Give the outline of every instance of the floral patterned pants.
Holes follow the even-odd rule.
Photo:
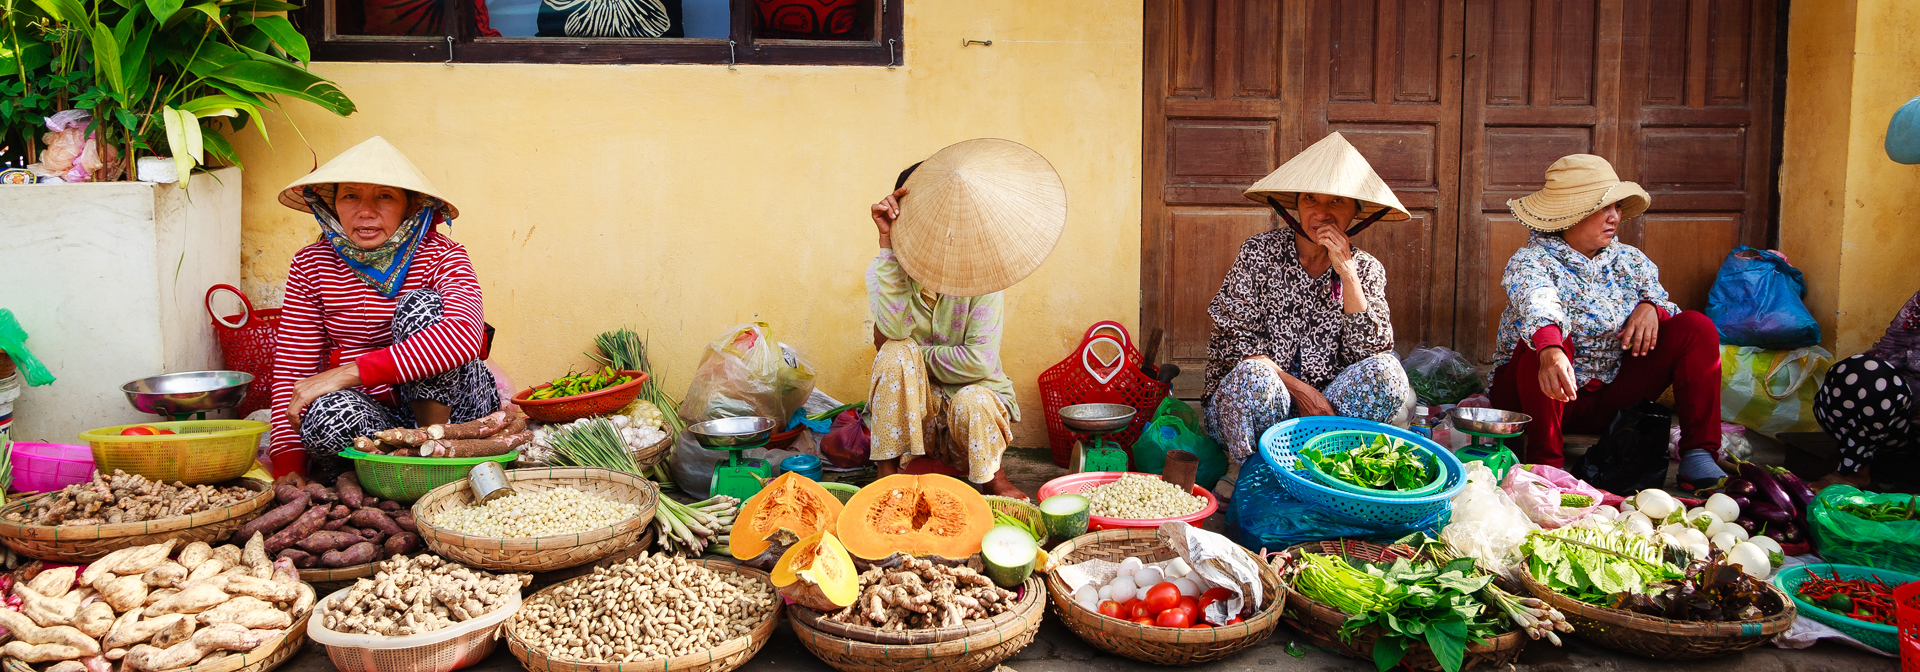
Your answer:
[[[1279,374],[1263,363],[1243,360],[1223,379],[1204,407],[1206,432],[1226,449],[1235,462],[1241,462],[1256,451],[1260,434],[1270,427],[1294,416],[1291,397]],[[1392,353],[1381,353],[1355,363],[1342,371],[1321,391],[1336,414],[1405,427],[1408,423],[1415,396],[1399,362]]]
[[[1008,411],[996,393],[981,385],[965,386],[950,399],[940,394],[932,383],[918,345],[912,341],[893,340],[883,344],[875,358],[868,402],[872,429],[871,458],[877,461],[924,456],[931,454],[950,467],[966,472],[968,481],[978,484],[989,482],[1000,469],[1002,455],[1012,437]]]

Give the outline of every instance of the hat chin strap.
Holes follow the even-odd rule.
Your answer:
[[[1295,232],[1304,238],[1311,238],[1300,224],[1287,210],[1271,197],[1266,197],[1267,202],[1289,226]],[[1382,207],[1374,213],[1351,227],[1346,231],[1346,235],[1350,238],[1360,233],[1380,220],[1389,212],[1390,208]]]

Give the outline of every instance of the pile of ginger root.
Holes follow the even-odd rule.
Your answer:
[[[1016,593],[998,587],[987,577],[966,566],[948,566],[925,559],[896,556],[898,564],[890,568],[877,565],[859,575],[861,593],[853,605],[827,615],[828,619],[847,624],[897,631],[959,626],[970,620],[991,617],[1009,610],[1015,602]]]
[[[11,512],[6,516],[11,522],[49,526],[79,526],[139,522],[187,515],[240,503],[256,495],[256,491],[240,486],[187,485],[157,481],[116,469],[108,476],[95,471],[90,480],[69,485],[47,497],[40,498],[29,510]]]
[[[529,574],[493,574],[448,561],[436,556],[423,554],[415,557],[399,555],[378,563],[374,577],[358,579],[344,596],[329,603],[319,618],[325,628],[342,633],[404,636],[433,632],[489,613],[506,605],[533,577]]]

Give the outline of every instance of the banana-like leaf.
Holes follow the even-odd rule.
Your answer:
[[[277,45],[295,60],[304,63],[310,60],[311,54],[308,43],[304,37],[290,22],[285,16],[275,15],[267,15],[254,17],[254,25],[272,39],[273,43]]]
[[[110,90],[124,97],[126,93],[125,74],[121,66],[121,55],[119,44],[114,37],[113,31],[103,24],[93,24],[90,37],[93,49],[93,62],[97,75],[103,75]]]
[[[193,56],[194,60],[188,67],[189,72],[200,77],[208,77],[222,68],[237,63],[249,61],[248,55],[219,42],[209,41]]]
[[[35,4],[42,8],[47,14],[71,27],[79,27],[89,25],[91,21],[84,7],[76,0],[34,0]]]
[[[201,147],[200,127],[197,119],[193,114],[170,107],[164,107],[161,111],[167,137],[169,149],[177,169],[179,186],[183,189],[187,187],[192,168],[197,165],[202,154]]]
[[[200,97],[179,105],[177,109],[183,110],[202,118],[211,117],[236,117],[239,110],[244,110],[253,115],[257,115],[259,110],[250,103],[225,95],[212,95]]]
[[[252,92],[292,96],[315,104],[340,116],[347,116],[355,110],[353,102],[335,86],[326,80],[284,62],[252,60],[225,66],[206,77],[234,84]]]
[[[206,153],[220,162],[233,165],[238,167],[242,165],[236,151],[223,135],[216,130],[204,133],[203,137]]]

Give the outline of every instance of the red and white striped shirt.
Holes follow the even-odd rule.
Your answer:
[[[271,455],[304,450],[298,433],[285,416],[296,382],[346,362],[358,362],[363,391],[388,404],[396,404],[390,385],[441,373],[480,356],[484,318],[481,288],[464,247],[434,230],[423,239],[407,271],[402,290],[390,299],[354,274],[327,242],[317,242],[296,252],[291,263],[277,332],[273,384]],[[443,317],[438,323],[395,345],[390,324],[400,298],[413,290],[436,289],[443,298]]]

